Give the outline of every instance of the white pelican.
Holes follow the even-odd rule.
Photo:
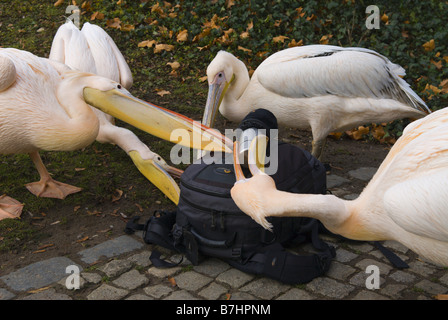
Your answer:
[[[133,82],[131,71],[123,56],[110,36],[100,27],[86,22],[80,31],[70,19],[67,22],[60,26],[53,40],[49,59],[63,63],[74,69],[99,75],[113,80],[120,83],[129,90]],[[125,128],[115,126],[113,117],[95,108],[92,108],[98,118],[100,126],[96,140],[102,143],[109,143],[117,145],[129,155],[136,166],[144,176],[154,183],[154,170],[160,171],[160,173],[167,172],[176,177],[180,177],[182,171],[169,165],[157,154],[153,152],[131,131]],[[164,184],[160,190],[177,205],[180,191],[178,186],[173,180],[170,185]],[[166,179],[172,179],[167,175]]]
[[[351,239],[373,241],[396,240],[418,254],[437,264],[448,267],[448,108],[444,108],[408,125],[387,156],[372,179],[356,200],[344,200],[332,195],[318,195],[296,194],[278,191],[272,178],[260,171],[255,164],[250,167],[253,177],[245,180],[240,167],[236,164],[237,182],[231,190],[232,198],[243,211],[264,227],[269,229],[270,225],[265,218],[269,216],[303,216],[319,219],[330,231]]]
[[[29,153],[42,179],[38,182],[27,184],[28,189],[36,195],[61,198],[71,193],[79,191],[79,189],[53,180],[40,159],[39,150],[58,151],[69,151],[82,148],[92,143],[98,135],[99,122],[97,117],[90,106],[101,108],[117,115],[123,120],[151,134],[163,139],[198,149],[229,151],[224,142],[225,138],[203,126],[197,125],[190,119],[176,113],[139,100],[133,96],[117,82],[93,74],[70,70],[66,66],[48,59],[40,58],[28,52],[10,48],[6,49],[0,48],[0,154]],[[171,132],[175,129],[182,129],[200,136],[199,140],[171,137]],[[4,215],[11,214],[9,198],[1,197],[0,202],[4,205],[0,207]],[[171,185],[162,170],[154,170],[153,174],[158,176],[161,184]]]
[[[321,157],[326,138],[329,133],[353,128],[363,124],[386,122],[402,118],[420,118],[430,112],[424,102],[400,76],[405,76],[404,68],[390,62],[387,58],[371,50],[360,48],[347,48],[325,45],[311,45],[286,49],[273,54],[261,63],[250,79],[246,65],[230,53],[221,50],[209,65],[207,71],[209,91],[202,124],[212,127],[218,109],[223,116],[232,121],[239,122],[250,111],[260,108],[268,109],[276,115],[280,126],[296,128],[311,128],[313,138],[312,145],[312,153],[317,159]]]

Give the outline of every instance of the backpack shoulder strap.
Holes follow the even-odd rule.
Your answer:
[[[313,254],[298,255],[285,250],[285,248],[278,242],[263,247],[259,247],[257,251],[244,261],[226,260],[229,264],[246,272],[264,275],[288,284],[300,284],[309,282],[315,278],[324,274],[328,271],[331,261],[336,255],[334,247],[329,245],[318,237],[318,229],[316,224],[311,231],[311,236],[312,244],[318,252]]]

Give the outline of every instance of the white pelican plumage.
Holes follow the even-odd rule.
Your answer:
[[[133,82],[132,74],[129,67],[120,51],[110,36],[100,27],[86,22],[80,31],[70,19],[67,22],[60,26],[53,40],[49,59],[63,63],[76,70],[92,73],[108,78],[120,83],[129,90]],[[102,143],[109,143],[117,145],[129,155],[136,166],[144,176],[154,184],[170,199],[177,204],[180,191],[178,185],[168,174],[178,177],[182,174],[181,170],[168,165],[161,156],[153,152],[131,131],[125,128],[115,126],[113,117],[93,107],[94,112],[98,118],[100,126],[96,140]],[[166,175],[164,179],[160,180],[160,175]]]
[[[123,120],[151,134],[163,139],[198,149],[229,151],[224,142],[224,137],[200,125],[195,124],[193,120],[173,112],[145,102],[134,97],[118,83],[112,80],[92,74],[71,70],[63,64],[35,56],[28,52],[10,48],[0,48],[0,154],[29,153],[40,175],[41,181],[26,185],[29,190],[39,196],[62,198],[71,193],[79,191],[79,189],[53,180],[40,159],[39,150],[58,151],[69,151],[82,148],[92,143],[98,135],[99,122],[97,117],[90,106],[100,108],[116,115]],[[175,129],[180,129],[195,133],[200,137],[200,141],[183,139],[179,141],[179,137],[171,137],[171,132]],[[11,215],[11,201],[3,196],[0,200],[0,210],[4,216]],[[163,174],[160,179],[166,178]]]
[[[345,48],[327,45],[311,45],[289,48],[273,54],[261,63],[250,78],[246,66],[231,53],[220,51],[207,68],[209,91],[202,124],[212,127],[218,108],[223,117],[239,123],[248,112],[260,108],[269,109],[277,118],[280,126],[305,129],[310,128],[313,136],[312,153],[317,158],[321,157],[326,137],[329,133],[350,129],[365,124],[386,122],[403,118],[420,118],[430,112],[424,102],[400,76],[404,76],[405,70],[374,51],[362,48]]]
[[[232,197],[240,209],[266,228],[271,228],[265,217],[270,216],[304,216],[318,219],[332,232],[351,239],[372,241],[391,240],[398,241],[416,253],[437,264],[448,267],[448,108],[444,108],[406,126],[402,136],[396,142],[372,179],[356,200],[344,200],[332,195],[318,195],[296,194],[278,191],[272,178],[262,172],[254,164],[250,167],[253,177],[246,180],[237,163],[236,168],[238,181],[231,191]]]

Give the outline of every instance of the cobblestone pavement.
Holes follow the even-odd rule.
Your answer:
[[[215,258],[207,258],[195,267],[187,261],[176,267],[165,269],[155,268],[148,259],[154,247],[143,242],[140,234],[130,235],[122,236],[79,252],[74,256],[52,258],[38,262],[0,277],[0,300],[255,300],[433,300],[436,294],[448,294],[448,269],[436,266],[420,258],[399,243],[388,241],[382,243],[408,264],[409,268],[400,270],[395,268],[372,243],[348,241],[325,235],[321,238],[335,246],[337,255],[327,274],[306,284],[293,286],[284,284],[274,280],[242,272]],[[352,179],[369,180],[376,170],[375,168],[362,168],[350,172],[349,177],[342,177],[332,174],[328,176],[328,188],[338,196],[353,200],[357,195],[347,191]],[[366,283],[370,284],[374,273],[366,273],[367,267],[373,265],[379,268],[379,289],[368,289]],[[80,288],[76,290],[68,290],[67,284],[77,284],[73,280],[77,270],[80,271]],[[181,257],[168,251],[163,251],[167,258],[173,261],[179,261]]]

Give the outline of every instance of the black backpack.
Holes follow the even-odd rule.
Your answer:
[[[146,243],[159,245],[184,254],[196,266],[202,256],[216,257],[224,260],[234,267],[248,273],[263,275],[290,284],[306,283],[326,272],[335,256],[335,249],[319,238],[320,221],[309,218],[295,217],[267,218],[273,224],[273,232],[267,231],[239,209],[231,198],[230,191],[235,182],[232,154],[223,155],[222,164],[211,163],[207,156],[189,166],[182,175],[180,180],[180,198],[176,212],[163,212],[150,218],[145,225],[138,224],[138,217],[128,223],[126,230],[129,234],[136,230],[144,230],[143,238]],[[278,143],[278,171],[272,175],[278,190],[299,193],[326,194],[326,171],[324,166],[306,150],[286,143]],[[301,243],[311,243],[316,252],[299,255],[286,250],[287,246]],[[174,264],[161,260],[158,251],[154,250],[151,260],[156,267],[168,267]],[[246,177],[250,176],[250,172],[245,172]]]

